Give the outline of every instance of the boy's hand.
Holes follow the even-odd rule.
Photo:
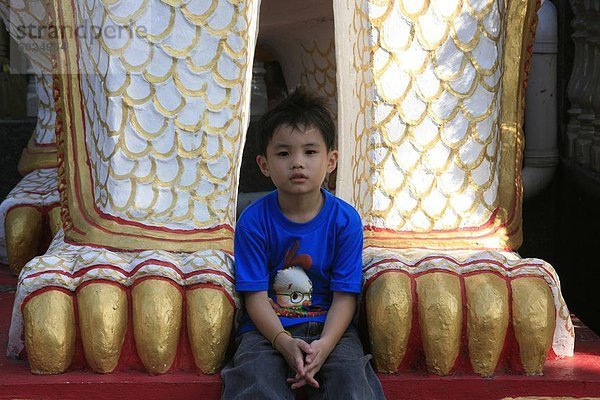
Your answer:
[[[304,376],[306,372],[305,369],[305,355],[309,356],[312,352],[311,346],[303,340],[284,335],[280,335],[275,342],[275,347],[283,356],[290,367],[296,371],[296,376]]]
[[[308,384],[316,388],[319,388],[319,384],[314,377],[319,371],[334,347],[328,340],[321,338],[321,339],[313,341],[310,345],[311,352],[306,355],[304,364],[305,370],[304,374],[297,373],[295,377],[288,379],[288,383],[292,383],[292,389],[296,389]]]
[[[310,345],[312,352],[305,357],[305,375],[304,377],[310,385],[318,388],[318,384],[314,377],[320,370],[322,366],[335,346],[335,342],[333,343],[325,338],[323,338],[313,341]],[[316,386],[311,383],[311,381],[317,384]]]

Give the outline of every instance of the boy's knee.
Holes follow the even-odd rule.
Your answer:
[[[328,398],[358,399],[362,400],[375,399],[384,399],[382,388],[370,364],[371,355],[365,355],[355,359],[341,359],[323,366],[318,376],[324,390],[327,394]]]
[[[291,390],[285,380],[277,369],[268,369],[255,365],[246,364],[238,367],[226,368],[222,371],[223,386],[222,400],[237,399],[292,399],[293,395]]]
[[[248,352],[240,355],[236,354],[233,361],[224,368],[221,373],[224,386],[222,399],[288,399],[292,399],[291,391],[286,381],[287,375],[287,364],[279,357],[266,356],[267,352]]]
[[[324,364],[320,371],[323,376],[328,378],[330,376],[341,381],[347,380],[350,381],[361,378],[362,376],[366,376],[371,368],[369,363],[371,359],[371,355],[362,355],[361,357],[353,358],[340,358]]]

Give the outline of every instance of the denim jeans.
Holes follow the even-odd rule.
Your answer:
[[[253,330],[243,334],[236,339],[237,350],[233,358],[221,371],[224,386],[221,400],[244,399],[278,400],[285,399],[294,399],[295,395],[286,379],[295,375],[294,371],[289,367],[281,354],[271,346],[270,342],[257,331]],[[355,399],[360,400],[385,399],[381,385],[369,362],[372,356],[364,354],[356,329],[350,325],[315,377],[321,388],[316,389],[308,385],[304,387],[308,399]],[[294,338],[298,338],[310,343],[320,337],[323,327],[323,323],[309,322],[287,328]]]

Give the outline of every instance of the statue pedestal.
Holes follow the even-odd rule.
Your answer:
[[[16,286],[16,277],[9,274],[8,268],[0,266],[0,364],[0,399],[18,398],[77,399],[85,398],[86,400],[120,398],[143,399],[218,399],[221,391],[221,380],[219,374],[203,375],[186,372],[178,372],[155,376],[139,371],[122,371],[104,375],[85,371],[72,371],[57,375],[32,375],[25,360],[8,359],[4,355],[6,348],[9,324],[15,291],[5,291]],[[544,376],[534,377],[499,373],[494,378],[486,379],[471,375],[456,375],[441,377],[421,371],[391,375],[379,374],[388,399],[397,399],[492,400],[533,396],[551,399],[565,397],[571,398],[600,397],[600,337],[574,318],[576,337],[575,356],[571,358],[547,361]]]

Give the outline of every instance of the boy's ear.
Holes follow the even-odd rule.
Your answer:
[[[257,155],[256,160],[257,163],[261,171],[266,177],[270,177],[270,175],[267,161],[265,156],[261,155]]]
[[[338,151],[336,150],[330,150],[328,154],[328,158],[327,173],[331,173],[335,169],[337,165],[338,155]]]

